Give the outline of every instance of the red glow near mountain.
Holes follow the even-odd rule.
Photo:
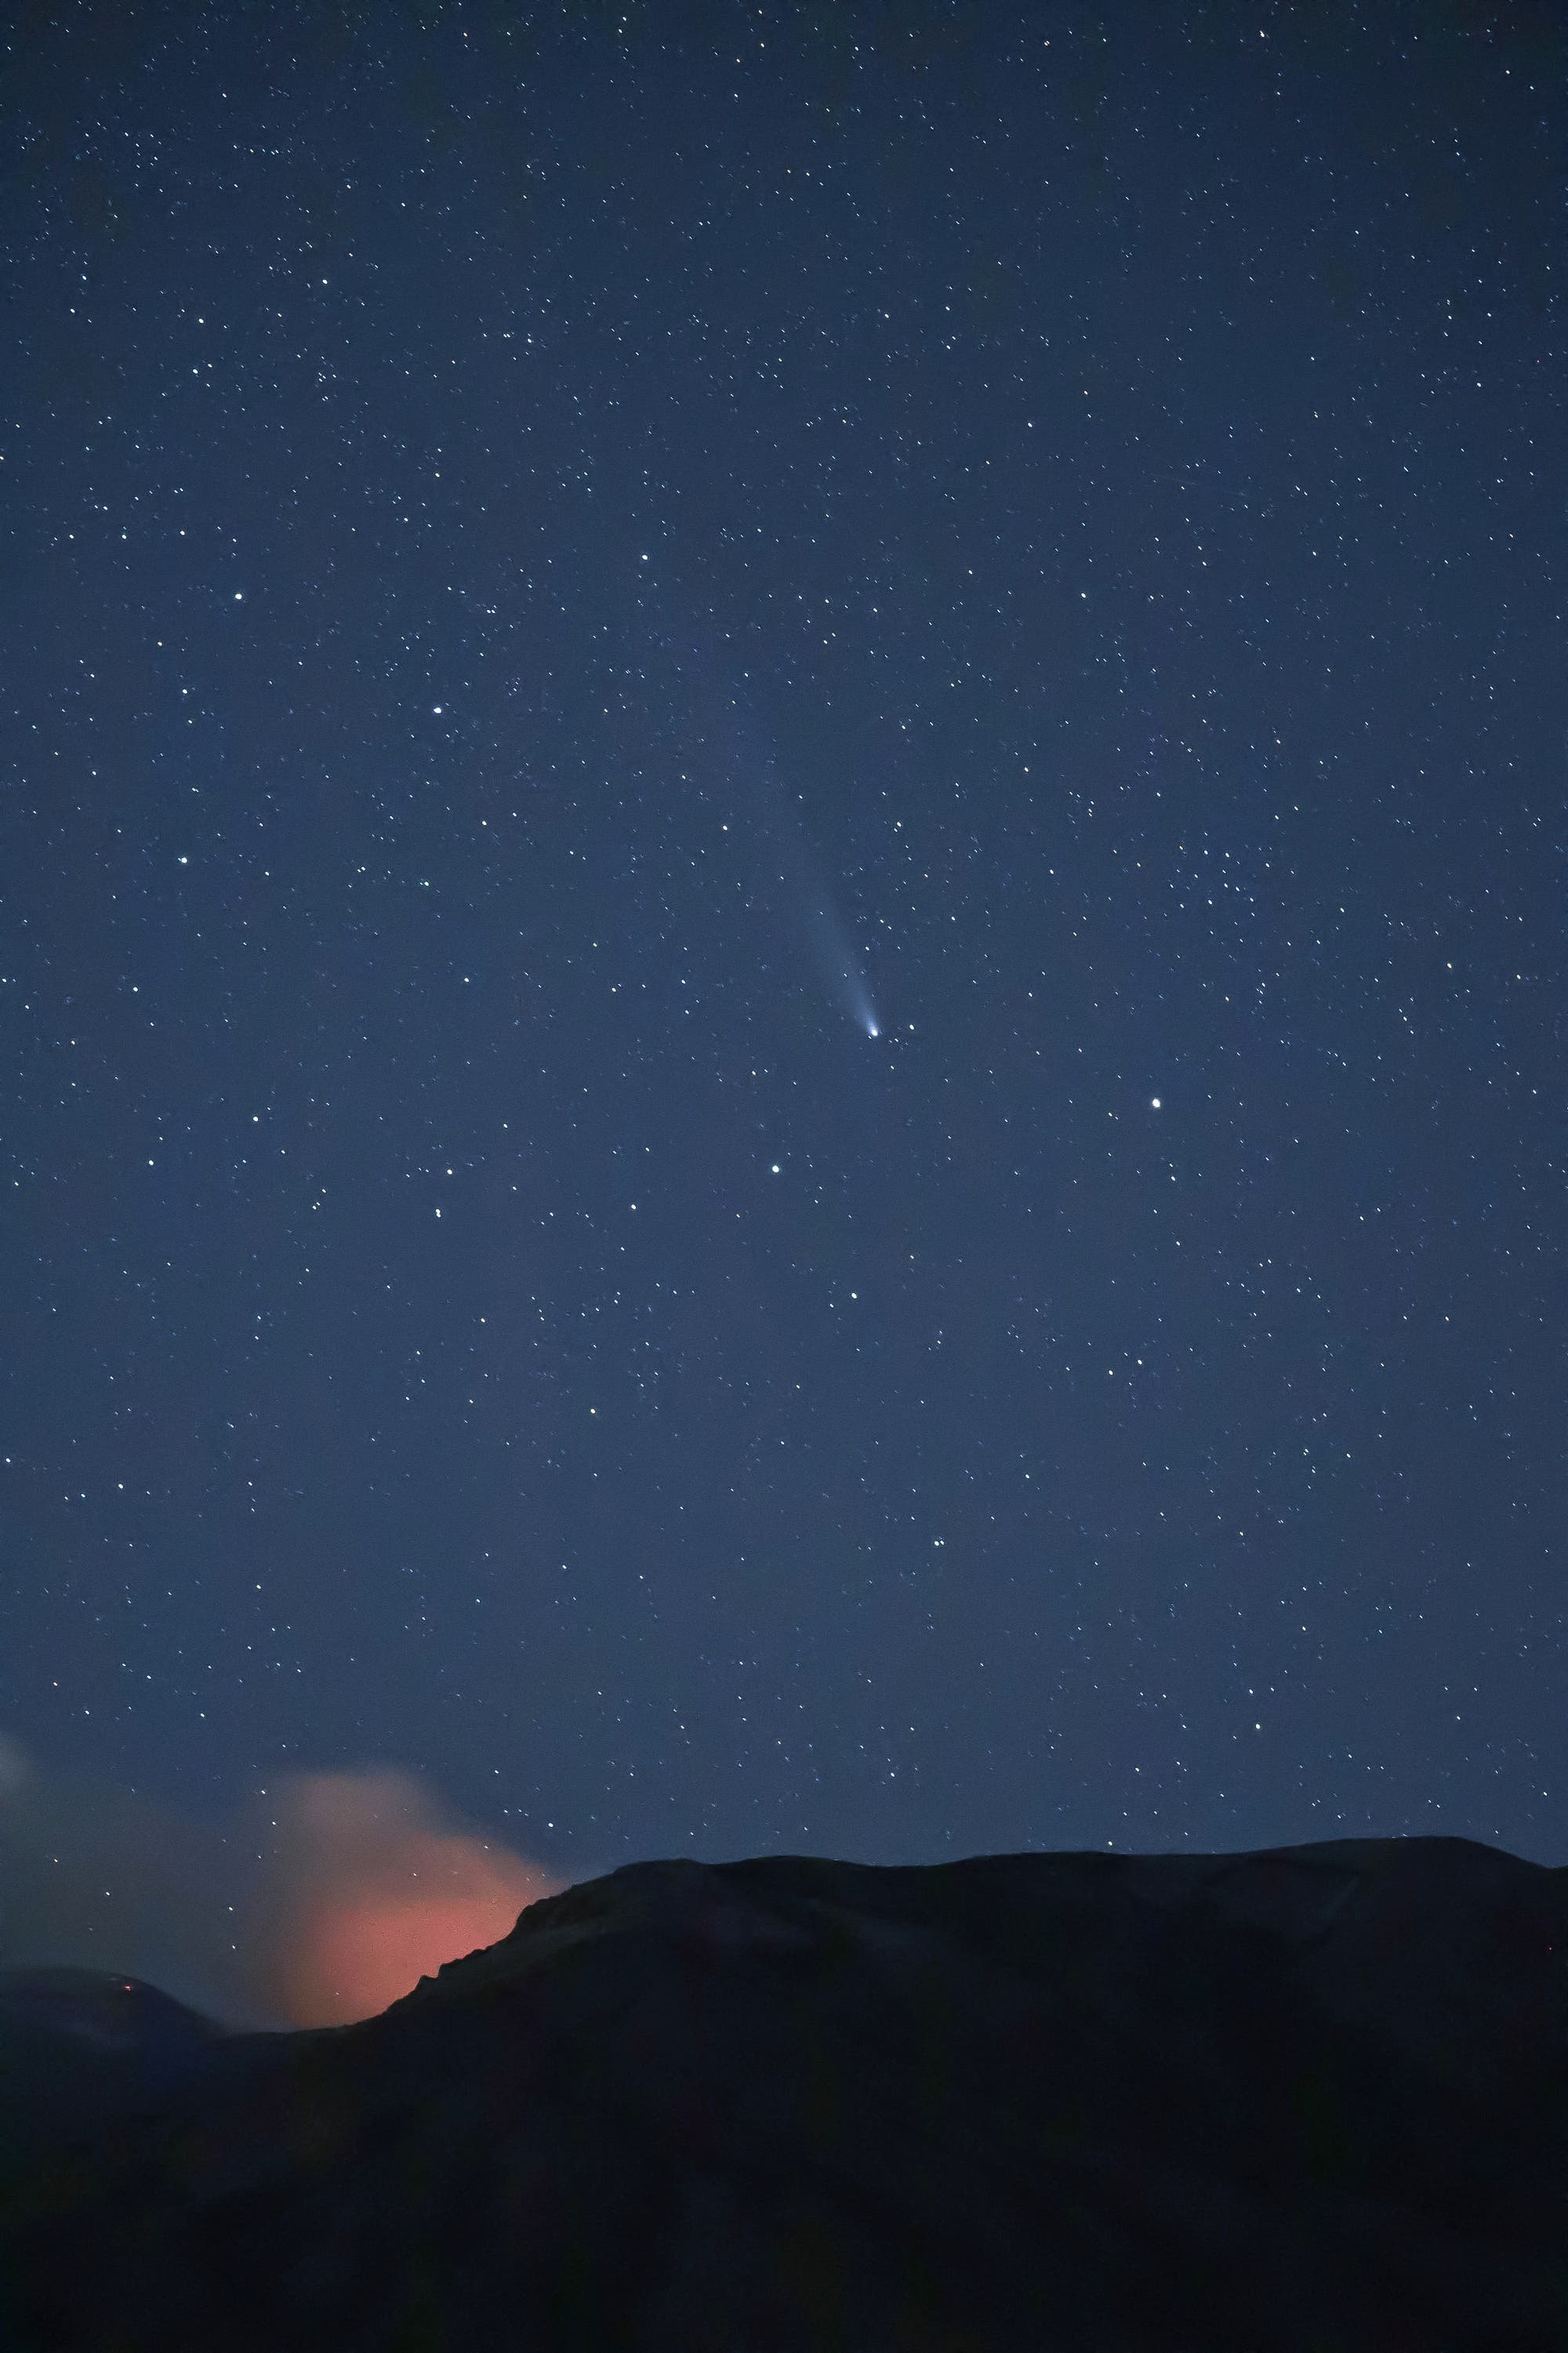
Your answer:
[[[344,2023],[376,2014],[447,1962],[505,1937],[526,1905],[555,1891],[556,1882],[502,1846],[441,1825],[416,1783],[401,1772],[298,1775],[279,1794],[277,1869],[282,1936],[275,1950],[276,1998],[291,2022],[301,2027]]]

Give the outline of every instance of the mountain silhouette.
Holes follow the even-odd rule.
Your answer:
[[[0,2187],[0,2343],[33,2353],[353,2353],[635,2348],[637,2353],[1562,2353],[1568,2345],[1568,1875],[1460,1838],[1345,1840],[1224,1855],[1013,1854],[897,1868],[792,1856],[637,1863],[530,1905],[501,1942],[452,1963],[373,2020],[301,2032],[223,2034],[155,1992],[76,1972],[0,1984],[0,2069],[19,2087]],[[52,2053],[79,2084],[68,2112],[38,2094]]]

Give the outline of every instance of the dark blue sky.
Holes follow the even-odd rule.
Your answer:
[[[1019,1848],[1227,1849],[1369,1832],[1457,1833],[1568,1861],[1563,1588],[1563,20],[1554,5],[1283,5],[156,6],[29,9],[7,36],[0,446],[5,1316],[0,1729],[36,1759],[218,1813],[280,1771],[392,1762],[561,1878],[654,1855],[805,1851],[889,1862]]]

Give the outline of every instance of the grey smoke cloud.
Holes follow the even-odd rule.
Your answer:
[[[69,1964],[138,1976],[225,2023],[247,2028],[338,2023],[379,2010],[441,1963],[507,1935],[521,1909],[559,1884],[512,1851],[453,1820],[413,1773],[383,1764],[344,1773],[281,1772],[226,1820],[203,1820],[143,1793],[42,1767],[16,1743],[0,1735],[0,1968]]]

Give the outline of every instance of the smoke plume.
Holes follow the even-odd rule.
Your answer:
[[[42,1769],[14,1743],[0,1737],[0,1969],[67,1963],[137,1976],[226,2024],[249,2027],[340,2024],[377,2012],[445,1962],[505,1936],[526,1906],[560,1884],[507,1848],[451,1820],[412,1773],[385,1766],[348,1772],[280,1772],[227,1820],[203,1820],[142,1793]]]

